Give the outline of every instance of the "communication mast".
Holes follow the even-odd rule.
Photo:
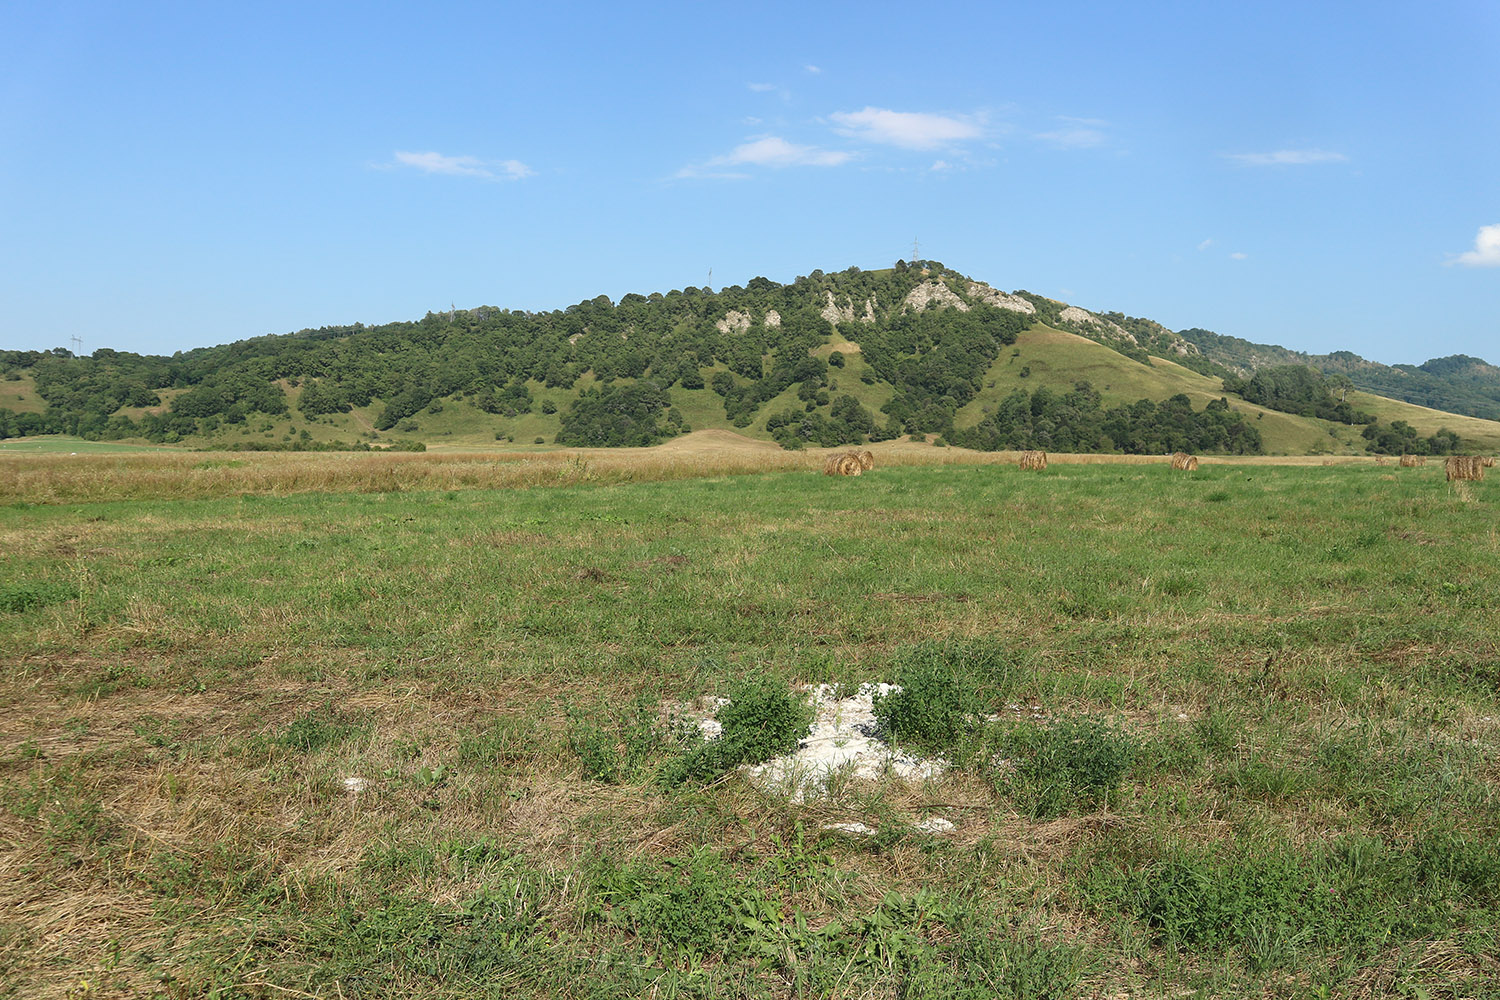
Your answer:
[[[919,244],[918,240],[914,236],[912,252],[910,260],[910,264],[915,264],[920,258]]]
[[[82,339],[74,334],[70,339],[72,352],[75,357],[82,357]]]

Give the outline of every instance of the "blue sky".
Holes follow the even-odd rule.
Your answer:
[[[1462,352],[1500,361],[1500,3],[1028,4],[350,4],[0,3],[0,7],[0,348],[101,347],[158,353],[329,324],[413,319],[451,304],[547,310],[597,296],[712,285],[888,264],[913,250],[1005,289],[1023,288],[1079,304],[1311,351],[1347,349],[1391,364]]]

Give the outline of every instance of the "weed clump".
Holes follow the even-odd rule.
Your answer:
[[[1014,768],[1002,778],[1012,796],[1037,818],[1052,818],[1076,807],[1091,808],[1112,798],[1137,756],[1136,741],[1129,733],[1091,718],[1059,720],[1048,726],[1019,726],[1004,739]]]
[[[622,718],[608,724],[601,724],[597,719],[584,716],[576,716],[568,734],[568,745],[579,758],[582,774],[587,779],[611,784],[631,780],[666,744],[666,736],[659,722],[654,702],[646,695],[639,696]]]
[[[718,739],[697,742],[664,766],[658,776],[660,784],[668,788],[691,782],[708,780],[742,764],[755,764],[795,751],[812,724],[812,709],[805,701],[794,696],[784,684],[770,677],[745,681],[731,691],[730,700],[715,715],[723,730]]]
[[[0,612],[23,612],[72,600],[78,596],[77,589],[66,584],[39,582],[18,582],[0,584]]]
[[[901,689],[877,698],[873,707],[878,724],[889,737],[931,752],[963,754],[982,729],[982,714],[986,698],[1003,697],[1013,685],[1012,663],[1005,652],[992,644],[973,642],[922,643],[900,653],[895,668],[896,685]]]
[[[354,736],[364,733],[368,727],[327,704],[302,714],[292,721],[284,732],[274,742],[285,749],[309,753],[334,746]]]

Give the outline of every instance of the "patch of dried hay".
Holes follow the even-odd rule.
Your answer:
[[[1399,459],[1398,465],[1403,468],[1419,467],[1425,464],[1425,458],[1421,456],[1404,454]]]
[[[1492,456],[1481,456],[1479,460],[1482,467],[1487,468],[1493,468],[1495,464],[1495,458]]]
[[[1047,469],[1047,454],[1043,451],[1028,450],[1021,453],[1019,461],[1019,466],[1022,471],[1041,471]]]
[[[1171,467],[1174,470],[1189,471],[1196,471],[1199,466],[1199,460],[1194,456],[1178,451],[1171,456]]]
[[[1446,460],[1445,469],[1447,481],[1478,481],[1484,478],[1484,465],[1482,459],[1477,456],[1449,456]]]

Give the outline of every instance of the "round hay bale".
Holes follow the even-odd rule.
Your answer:
[[[864,470],[859,458],[850,452],[840,456],[838,467],[838,474],[848,476],[860,476]]]
[[[1024,471],[1041,471],[1047,469],[1047,456],[1044,451],[1029,450],[1021,452],[1019,463],[1020,469]]]
[[[875,460],[872,452],[868,450],[863,450],[855,453],[863,470],[868,471],[874,468]]]
[[[824,474],[829,476],[840,475],[839,467],[839,463],[843,455],[838,454],[828,456],[825,460]]]
[[[1474,456],[1451,456],[1446,459],[1445,466],[1446,481],[1478,481],[1484,478],[1484,465],[1481,458]]]
[[[1483,468],[1493,468],[1495,465],[1495,458],[1492,456],[1480,456],[1480,463]]]
[[[1425,458],[1420,456],[1403,454],[1399,460],[1399,466],[1405,468],[1418,467],[1425,464]]]
[[[1194,471],[1198,468],[1198,460],[1196,457],[1183,452],[1176,452],[1171,457],[1171,467],[1173,470]]]

